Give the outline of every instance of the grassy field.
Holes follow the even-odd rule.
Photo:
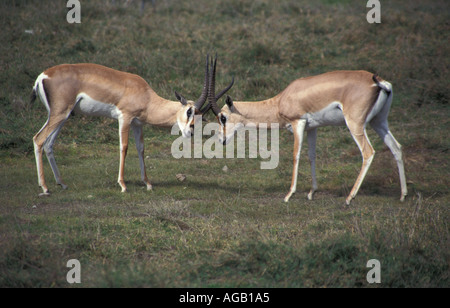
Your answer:
[[[149,2],[141,13],[138,0],[125,5],[125,1],[81,1],[82,24],[67,24],[65,1],[0,0],[0,161],[0,287],[398,287],[449,287],[450,238],[449,233],[449,63],[450,5],[448,1],[382,1],[381,24],[367,24],[365,1],[232,0],[210,1],[157,0],[153,8]],[[323,128],[318,132],[317,167],[319,187],[315,201],[307,201],[306,194],[311,186],[306,142],[303,148],[297,193],[287,205],[282,200],[289,188],[292,163],[293,136],[285,130],[280,133],[280,164],[275,170],[259,170],[261,159],[174,159],[170,151],[172,142],[179,136],[170,136],[170,130],[145,126],[146,166],[155,190],[147,192],[140,180],[136,149],[131,145],[126,163],[126,179],[129,192],[123,195],[116,181],[119,162],[118,124],[112,120],[74,116],[65,125],[55,147],[56,160],[69,190],[62,190],[54,184],[52,172],[45,161],[46,180],[52,193],[51,197],[39,197],[32,138],[47,120],[46,110],[40,102],[28,103],[34,79],[46,68],[63,63],[92,62],[141,75],[162,97],[174,99],[174,89],[194,100],[201,92],[204,58],[207,52],[219,54],[217,84],[222,87],[235,75],[236,82],[230,93],[235,100],[257,100],[274,96],[296,78],[339,69],[362,69],[375,72],[393,84],[395,92],[390,118],[391,130],[403,147],[409,195],[405,203],[399,202],[400,188],[396,164],[390,152],[372,130],[367,131],[377,154],[357,197],[349,208],[343,205],[361,167],[361,154],[346,128]],[[66,280],[68,259],[78,259],[81,264],[81,285],[69,285]],[[366,262],[377,258],[381,263],[381,284],[368,284]],[[181,172],[187,179],[181,183],[175,176]]]

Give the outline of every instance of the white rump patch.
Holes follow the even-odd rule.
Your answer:
[[[370,122],[383,108],[387,102],[389,97],[389,95],[392,95],[392,86],[389,82],[385,81],[380,82],[384,88],[381,88],[381,91],[380,91],[376,101],[371,110],[366,120],[366,123]],[[385,92],[387,91],[391,93],[389,94],[390,93]]]
[[[45,93],[43,82],[44,79],[48,79],[49,78],[46,74],[42,73],[41,73],[36,80],[33,88],[37,95],[39,95],[41,101],[49,113],[50,110],[49,104]]]

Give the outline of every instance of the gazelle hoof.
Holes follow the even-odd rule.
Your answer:
[[[127,192],[127,188],[123,180],[119,180],[117,183],[119,184],[121,188],[121,192],[123,193]]]
[[[287,203],[292,195],[293,195],[294,192],[290,192],[289,194],[288,192],[288,196],[287,194],[285,198],[284,197],[284,202]]]

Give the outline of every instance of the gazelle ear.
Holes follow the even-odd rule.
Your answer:
[[[233,101],[232,99],[228,94],[226,98],[226,103],[230,109],[233,107]]]
[[[178,93],[179,92],[174,91],[175,95],[177,99],[178,100],[180,101],[182,105],[187,105],[187,101],[183,96]]]

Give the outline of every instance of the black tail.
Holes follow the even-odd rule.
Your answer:
[[[30,97],[30,104],[34,103],[34,101],[35,101],[37,97],[36,91],[37,90],[33,89],[31,94]]]

